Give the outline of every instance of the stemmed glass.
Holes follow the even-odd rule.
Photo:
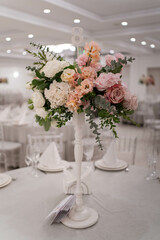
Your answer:
[[[38,170],[38,166],[40,154],[40,147],[37,145],[33,145],[32,147],[32,151],[33,161],[34,175],[35,177],[39,177]]]
[[[157,164],[159,156],[159,154],[158,147],[156,145],[156,144],[151,148],[150,149],[148,156],[148,172],[146,178],[146,180],[150,180],[153,179],[153,180],[158,178],[157,171]]]
[[[85,158],[87,162],[87,168],[93,168],[91,169],[95,168],[93,166],[93,164],[91,164],[91,161],[93,156],[94,150],[94,144],[92,140],[93,139],[85,139],[88,140],[84,142],[83,147],[83,151]]]
[[[27,166],[27,167],[31,166],[32,162],[33,162],[32,157],[31,147],[28,145],[27,144],[26,151],[25,162]],[[33,169],[32,170],[33,172]]]
[[[27,166],[30,166],[31,164],[32,168],[31,172],[34,177],[38,177],[39,176],[38,173],[38,166],[40,154],[40,147],[39,149],[38,145],[28,145],[26,149],[26,155],[25,162]]]

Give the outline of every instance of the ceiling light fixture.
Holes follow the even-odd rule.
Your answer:
[[[110,50],[109,52],[110,54],[114,54],[116,52],[114,50]]]
[[[26,51],[23,51],[22,54],[23,55],[25,56],[27,53]]]
[[[136,40],[136,38],[132,38],[134,37],[130,38],[131,43],[132,42],[135,42]]]
[[[52,11],[49,9],[44,9],[43,11],[44,13],[48,14]]]
[[[155,44],[150,44],[151,49],[152,48],[155,48]]]
[[[146,41],[142,41],[141,44],[142,45],[146,45]]]
[[[74,23],[80,23],[80,19],[74,19]]]
[[[19,76],[19,72],[17,71],[16,70],[13,74],[14,79],[15,78],[18,78]]]
[[[128,24],[128,22],[124,21],[122,22],[121,23],[122,26],[127,26]]]
[[[32,34],[28,34],[28,38],[33,38],[35,36]]]
[[[6,37],[5,41],[6,40],[7,41],[11,41],[11,37]]]
[[[11,52],[11,50],[9,49],[6,51],[9,55]]]

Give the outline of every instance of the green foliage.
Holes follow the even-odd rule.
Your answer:
[[[81,86],[82,79],[80,78],[77,80],[79,86],[80,84]]]

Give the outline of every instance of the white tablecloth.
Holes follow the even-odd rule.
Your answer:
[[[76,230],[67,228],[61,224],[45,225],[43,221],[46,216],[64,197],[62,185],[63,173],[47,173],[49,174],[40,173],[40,178],[35,178],[29,174],[29,169],[21,169],[8,172],[12,177],[18,178],[6,187],[0,190],[0,239],[5,240],[51,240],[55,239],[60,240],[132,240],[160,240],[160,184],[157,180],[149,182],[145,180],[146,170],[141,167],[130,167],[130,172],[108,172],[96,170],[93,177],[93,195],[85,196],[85,201],[87,205],[97,210],[99,214],[99,219],[98,223],[90,228],[83,230]]]

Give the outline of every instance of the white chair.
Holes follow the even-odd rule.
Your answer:
[[[126,161],[128,164],[135,165],[135,160],[137,144],[137,137],[127,137],[123,136],[119,138],[118,138],[116,142],[117,144],[117,148],[118,158]]]
[[[50,133],[42,132],[38,132],[33,135],[29,135],[27,136],[28,140],[28,143],[30,147],[34,150],[35,148],[35,152],[37,149],[41,155],[42,154],[51,142],[55,142],[57,146],[57,148],[63,160],[64,158],[64,150],[62,138],[63,134],[62,133],[58,135],[53,132],[54,133],[48,132]]]
[[[18,167],[19,165],[21,154],[21,144],[16,142],[5,141],[4,138],[3,127],[4,126],[0,125],[0,163],[4,165],[4,169],[7,171],[9,167]]]

